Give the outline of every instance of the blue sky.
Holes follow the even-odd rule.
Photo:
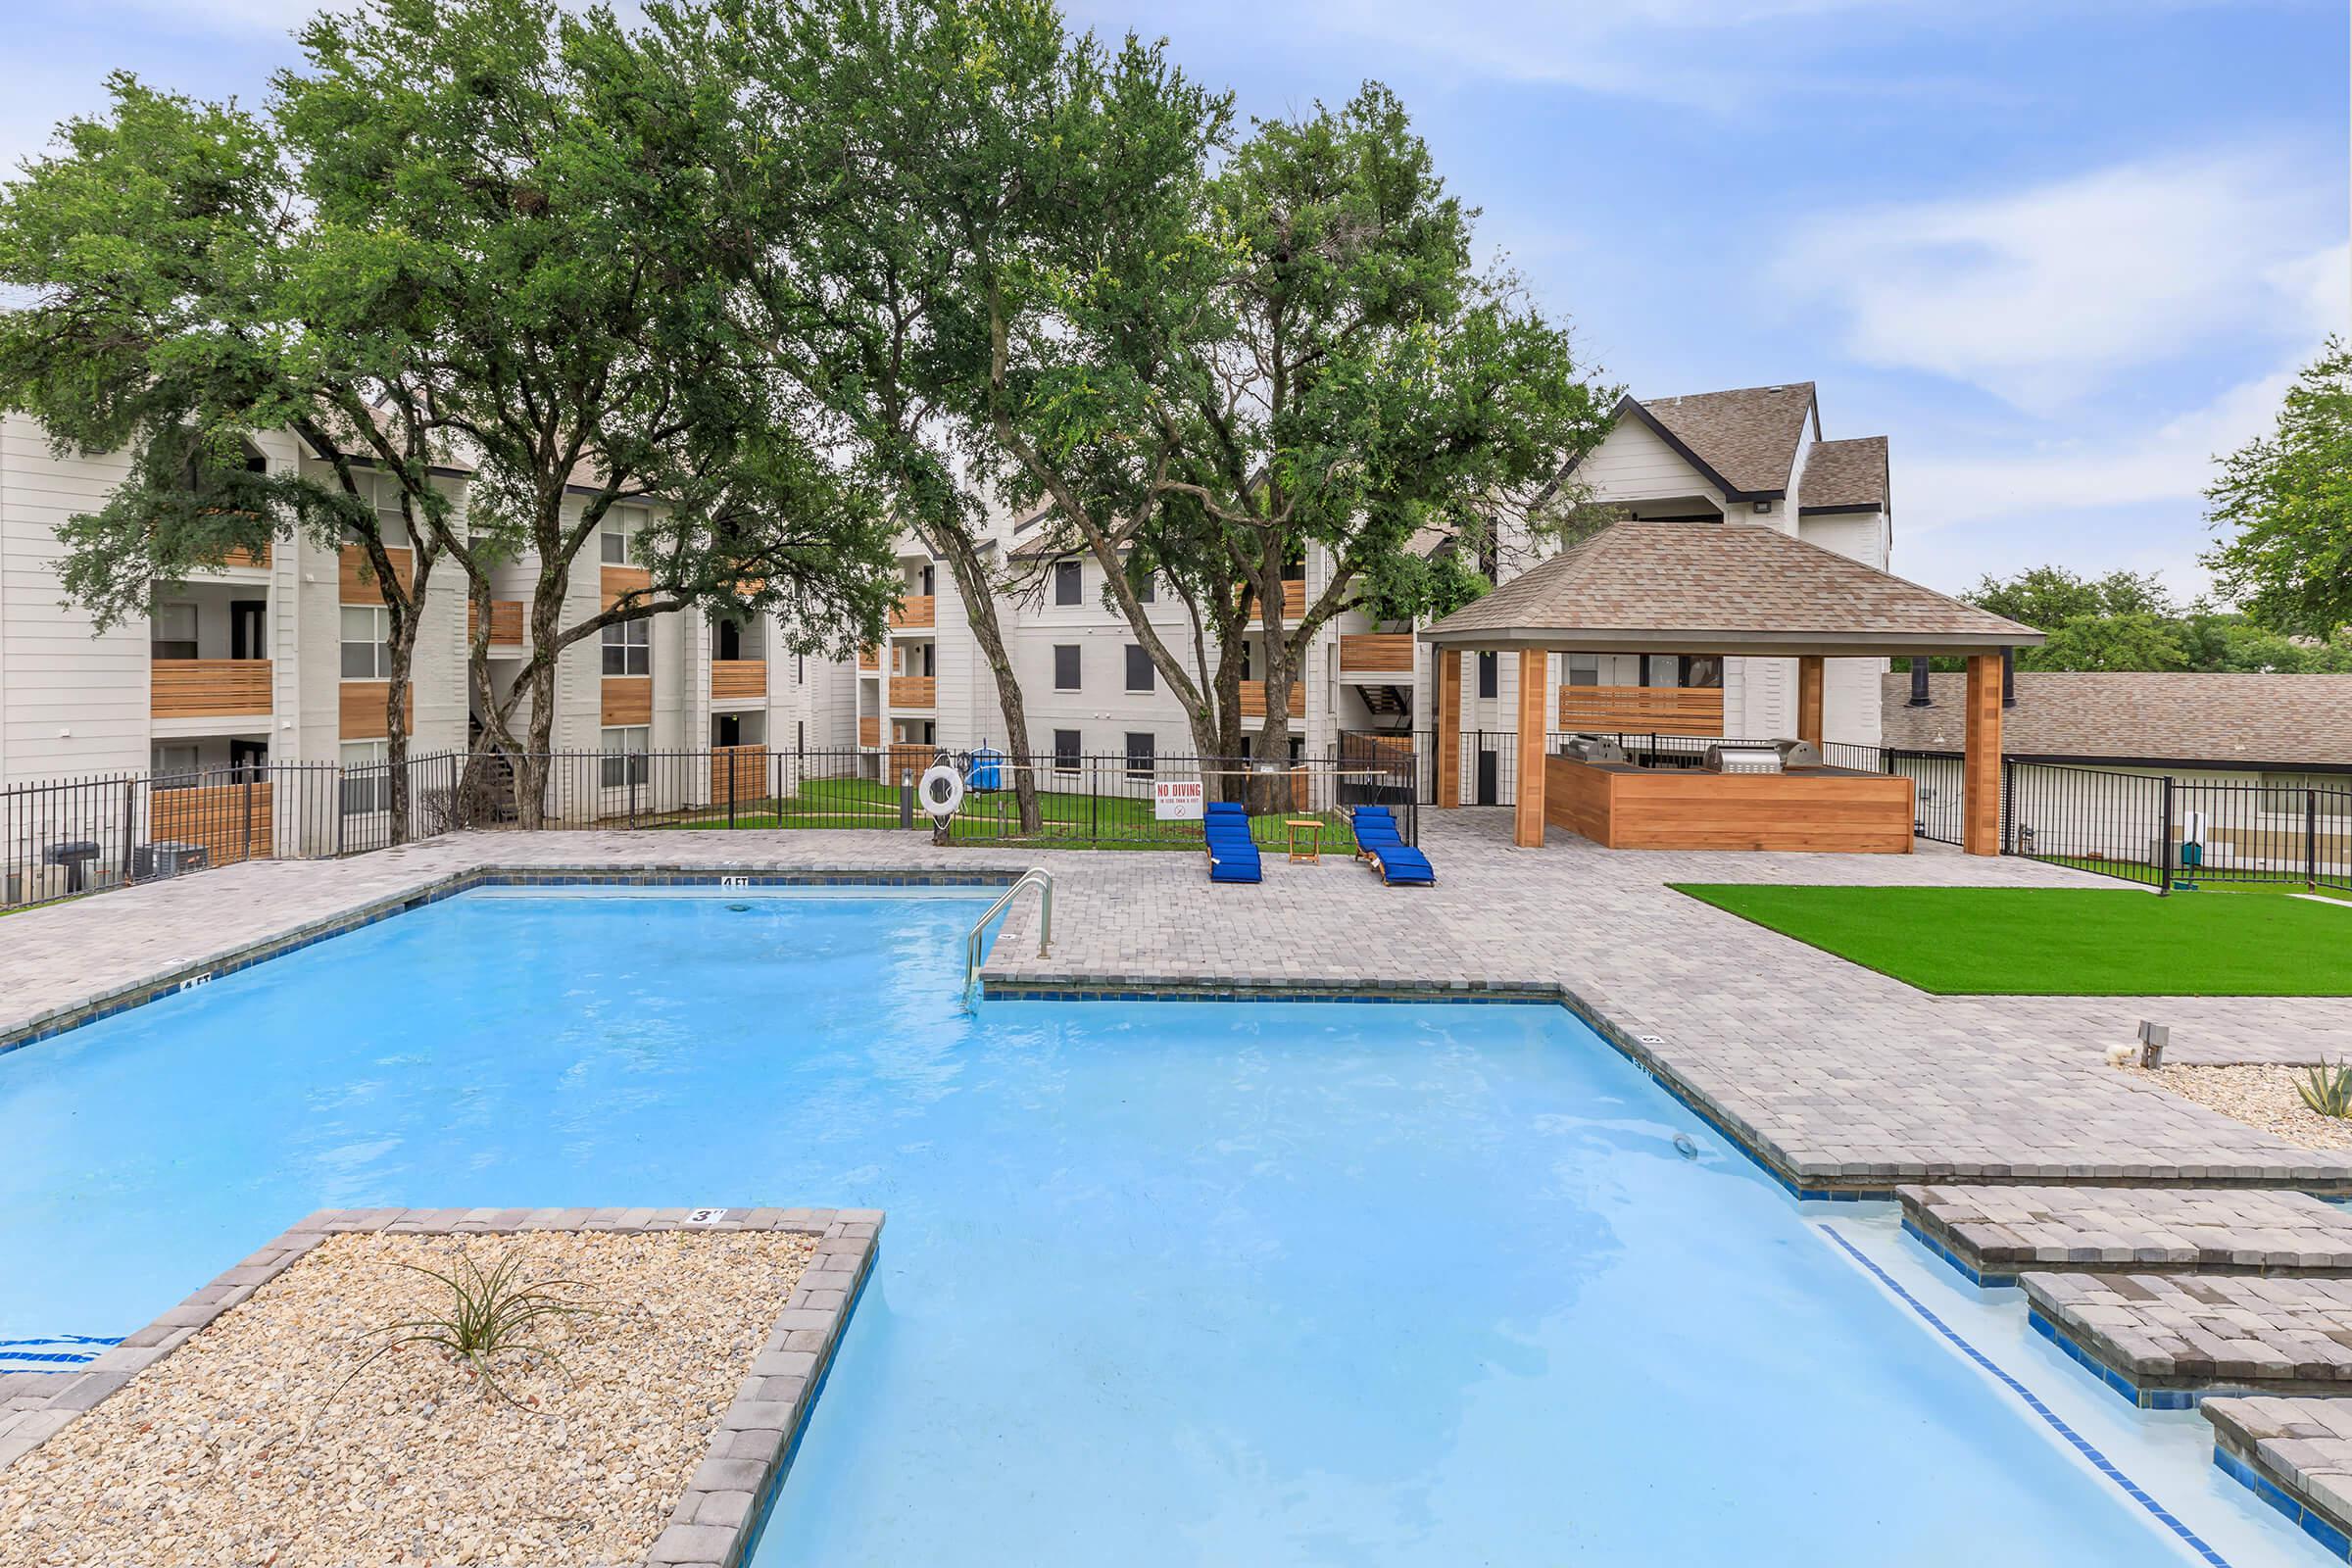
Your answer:
[[[2042,563],[2160,571],[2182,594],[2200,589],[2201,499],[2213,457],[2266,427],[2291,372],[2352,316],[2352,253],[2347,252],[2347,19],[2340,4],[2130,0],[1616,0],[1615,4],[1366,0],[1064,0],[1078,24],[1165,35],[1190,72],[1235,90],[1245,115],[1280,115],[1383,79],[1411,107],[1452,187],[1483,210],[1482,237],[1510,257],[1544,309],[1572,319],[1588,358],[1641,396],[1815,379],[1830,437],[1885,433],[1892,439],[1897,569],[1946,589]],[[0,108],[0,157],[13,167],[61,117],[95,107],[102,73],[120,65],[180,91],[257,99],[308,5],[299,0],[104,0],[66,7],[2,0],[15,93]]]

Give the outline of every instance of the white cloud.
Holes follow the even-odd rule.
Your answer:
[[[2247,153],[2131,163],[1993,196],[1937,199],[1808,219],[1774,270],[1775,280],[1789,293],[1828,300],[1854,358],[1878,367],[1926,370],[1984,388],[2024,410],[2051,414],[2138,368],[2159,364],[2219,342],[2301,340],[2326,309],[2340,320],[2344,299],[2344,247],[2324,248],[2319,220],[2334,211],[2283,155]],[[2330,311],[2322,279],[2336,279]]]

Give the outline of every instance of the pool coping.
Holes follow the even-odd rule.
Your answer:
[[[170,1354],[332,1235],[360,1232],[433,1235],[497,1235],[548,1231],[636,1234],[680,1231],[790,1233],[816,1236],[816,1249],[714,1431],[667,1524],[641,1562],[643,1568],[738,1568],[746,1559],[795,1454],[851,1315],[870,1275],[886,1214],[882,1210],[739,1206],[726,1208],[384,1208],[320,1210],[309,1215],[92,1362],[42,1406],[0,1426],[0,1473]]]
[[[2247,1424],[2256,1403],[2243,1397],[2217,1396],[2200,1407],[2215,1432],[2214,1466],[2268,1503],[2336,1558],[2352,1560],[2352,1519],[2339,1504],[2323,1497],[2309,1475],[2292,1461],[2291,1445],[2283,1445]]]

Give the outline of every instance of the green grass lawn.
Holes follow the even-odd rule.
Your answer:
[[[1200,822],[1156,820],[1150,799],[1048,791],[1039,796],[1043,827],[1037,835],[1022,835],[1013,795],[1007,791],[968,795],[953,830],[955,840],[1114,849],[1200,851],[1203,834]],[[736,828],[816,829],[865,826],[894,829],[899,821],[899,786],[860,779],[810,779],[791,798],[738,802],[733,823]],[[1315,816],[1323,823],[1318,842],[1323,853],[1352,856],[1357,848],[1346,812],[1303,812],[1262,814],[1250,818],[1252,837],[1264,851],[1288,848],[1286,821],[1291,816]],[[729,825],[724,803],[662,826],[671,830],[726,830]],[[914,815],[917,828],[928,833],[930,820],[918,808]]]
[[[2352,909],[2290,898],[2226,898],[2190,891],[2164,898],[2134,889],[2021,889],[1680,884],[1676,891],[1929,992],[1940,994],[2352,996]]]

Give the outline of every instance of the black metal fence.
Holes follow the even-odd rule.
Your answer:
[[[1070,755],[1034,763],[1037,818],[1024,822],[1010,760],[904,745],[884,750],[774,750],[753,745],[703,751],[555,754],[511,767],[504,759],[477,757],[457,801],[457,819],[470,826],[525,825],[523,773],[541,773],[539,826],[665,830],[862,828],[941,831],[948,841],[1129,848],[1200,847],[1201,810],[1206,801],[1239,801],[1249,806],[1253,837],[1271,848],[1313,841],[1321,848],[1353,850],[1348,813],[1357,806],[1389,806],[1406,842],[1417,842],[1418,794],[1412,769],[1390,759],[1330,756],[1273,767],[1237,760],[1152,755]],[[944,763],[960,782],[959,798],[937,823],[916,785],[925,771]]]
[[[0,910],[261,859],[318,858],[381,848],[445,831],[458,820],[448,807],[465,760],[452,753],[411,758],[404,765],[412,797],[405,826],[393,811],[395,771],[387,762],[346,767],[332,763],[252,763],[164,774],[128,773],[31,784],[0,790]]]

